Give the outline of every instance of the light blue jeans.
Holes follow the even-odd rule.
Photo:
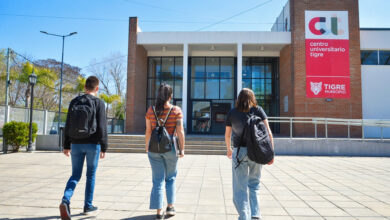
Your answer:
[[[260,183],[261,171],[262,165],[254,162],[249,159],[247,155],[247,147],[241,147],[239,152],[238,159],[243,162],[236,168],[237,164],[238,164],[236,156],[237,156],[237,148],[234,148],[232,156],[233,190],[233,201],[237,211],[239,215],[239,220],[249,220],[253,217],[259,217],[261,220],[261,214],[259,204]],[[248,193],[248,188],[249,190],[249,196]]]
[[[86,179],[85,198],[84,207],[89,208],[92,206],[92,203],[95,185],[95,176],[98,164],[99,157],[101,146],[97,144],[72,144],[71,149],[72,173],[70,178],[67,183],[62,201],[70,205],[70,200],[72,196],[77,184],[81,178],[84,162],[86,158],[87,166]]]
[[[150,209],[162,209],[164,205],[164,186],[165,184],[166,195],[168,204],[174,204],[175,200],[176,188],[175,184],[176,180],[177,170],[177,165],[178,159],[175,152],[174,148],[172,148],[172,151],[164,153],[158,153],[148,152],[148,157],[151,165],[152,171],[152,179],[153,185],[150,198]]]

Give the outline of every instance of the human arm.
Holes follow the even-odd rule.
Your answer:
[[[232,127],[230,126],[226,126],[225,133],[225,141],[227,152],[227,156],[230,160],[232,157],[232,152],[231,143]]]
[[[97,129],[98,143],[99,143],[101,147],[101,151],[100,158],[104,159],[103,158],[105,157],[105,153],[107,149],[108,145],[107,128],[107,120],[106,116],[105,105],[103,102],[104,101],[99,100],[96,114],[97,124]]]
[[[145,136],[145,151],[148,152],[148,149],[151,136],[152,129],[150,128],[152,127],[151,122],[147,117],[145,120],[146,125]]]
[[[273,135],[269,125],[269,123],[267,119],[263,120],[263,122],[265,125],[267,129],[270,139],[272,147],[273,150],[274,148],[274,144]],[[267,164],[269,165],[273,164],[274,160],[274,158],[272,161]]]
[[[184,157],[185,145],[185,139],[183,123],[183,119],[181,118],[177,120],[176,129],[176,134],[179,139],[180,146],[180,157]]]
[[[71,149],[71,142],[69,134],[69,130],[70,116],[70,112],[73,105],[73,99],[70,104],[69,104],[67,116],[65,125],[64,134],[64,140],[63,153],[68,157],[69,157]],[[57,133],[60,135],[60,132]],[[57,129],[60,130],[60,128]]]

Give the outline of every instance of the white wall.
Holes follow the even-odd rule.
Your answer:
[[[390,66],[376,65],[361,65],[362,75],[362,97],[363,119],[385,119],[390,120]],[[364,130],[367,137],[380,137],[380,128],[369,127]],[[390,128],[385,128],[383,131],[385,137],[390,137]]]
[[[361,50],[375,49],[384,50],[390,50],[390,29],[388,30],[361,30],[360,32]]]

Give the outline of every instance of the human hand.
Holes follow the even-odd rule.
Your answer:
[[[184,151],[180,151],[179,158],[183,158],[185,154]]]
[[[104,159],[105,157],[105,152],[100,152],[100,159]]]
[[[272,165],[274,163],[274,159],[273,159],[268,163],[266,164],[268,165]]]
[[[227,157],[230,159],[232,159],[232,154],[233,152],[231,148],[228,148],[227,151]]]
[[[68,158],[70,154],[71,149],[70,151],[70,149],[63,149],[63,154],[67,156]]]

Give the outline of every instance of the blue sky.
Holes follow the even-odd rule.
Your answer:
[[[210,24],[227,18],[240,12],[265,2],[269,2],[264,5],[218,25],[205,29],[205,31],[218,31],[222,30],[235,31],[252,30],[269,31],[273,23],[287,0],[205,0],[120,0],[0,0],[0,48],[12,48],[16,51],[36,59],[52,58],[60,60],[61,56],[61,38],[54,37],[41,34],[39,30],[60,34],[66,34],[77,30],[78,34],[67,38],[65,44],[65,62],[82,68],[88,66],[93,58],[98,60],[108,56],[112,53],[120,52],[126,56],[128,41],[128,18],[132,16],[139,16],[141,31],[194,31]],[[390,0],[360,0],[360,27],[385,27],[390,28],[390,12]]]

